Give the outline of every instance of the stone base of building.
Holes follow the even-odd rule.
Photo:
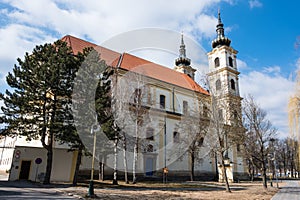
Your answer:
[[[166,180],[171,182],[190,181],[190,173],[187,171],[169,171],[166,177],[167,177]],[[148,176],[144,173],[138,173],[137,176],[138,181],[146,181],[163,182],[163,174],[162,170],[158,171],[154,171],[152,176]],[[218,174],[211,172],[195,172],[194,182],[195,181],[219,181],[219,177]],[[233,177],[231,182],[238,182],[244,180],[249,180],[249,176],[247,174],[241,173],[233,173]],[[79,180],[85,180],[90,178],[90,170],[81,170],[79,174]],[[104,171],[104,180],[112,180],[113,176],[113,173],[111,169]],[[124,172],[119,171],[121,172],[118,172],[118,180],[124,180]],[[97,180],[99,179],[99,170],[95,170],[94,173],[94,179]],[[129,181],[132,180],[132,173],[129,173],[128,176]]]

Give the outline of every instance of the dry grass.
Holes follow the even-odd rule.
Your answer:
[[[195,182],[173,183],[164,184],[158,183],[150,183],[126,184],[120,181],[118,186],[111,185],[110,182],[95,182],[95,199],[106,199],[111,200],[120,199],[139,200],[170,199],[203,199],[207,200],[214,199],[226,199],[239,200],[270,199],[279,189],[270,187],[267,190],[263,189],[262,184],[259,182],[249,183],[251,182],[233,183],[231,185],[231,193],[225,191],[224,184],[213,182]],[[88,188],[88,184],[81,184],[81,186],[62,189],[62,191],[71,195],[77,195],[85,198],[86,199],[92,199],[86,197]],[[279,188],[282,183],[279,183]]]

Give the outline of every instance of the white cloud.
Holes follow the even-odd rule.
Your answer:
[[[267,111],[268,115],[268,119],[271,121],[274,126],[278,128],[281,135],[288,136],[288,116],[287,109],[289,97],[291,96],[294,91],[294,82],[284,77],[277,73],[273,74],[274,70],[276,72],[280,71],[280,68],[276,67],[274,68],[266,68],[272,73],[267,73],[267,71],[260,72],[258,71],[252,71],[247,74],[242,74],[240,78],[240,87],[242,96],[249,94],[253,95],[256,101],[259,103],[260,107]]]
[[[242,71],[240,70],[244,70],[248,68],[247,63],[239,59],[237,59],[237,62],[238,70]]]
[[[280,67],[278,66],[274,66],[272,67],[267,67],[263,68],[263,72],[270,74],[279,75],[281,71]]]
[[[145,0],[138,1],[134,0],[121,1],[115,0],[105,0],[99,1],[89,0],[85,1],[77,0],[3,0],[10,6],[0,10],[1,16],[7,19],[5,24],[0,24],[0,45],[5,48],[0,48],[0,68],[1,72],[0,76],[4,77],[8,71],[10,71],[17,57],[22,57],[26,51],[31,51],[35,45],[47,42],[52,42],[67,34],[87,39],[98,44],[113,37],[121,33],[140,28],[151,27],[163,28],[179,32],[183,31],[185,35],[197,38],[198,42],[203,37],[212,37],[215,31],[216,17],[216,11],[211,17],[206,11],[211,9],[211,7],[223,0],[212,0],[194,1],[187,3],[183,0],[175,0],[171,3],[167,1],[154,0],[150,2]]]
[[[7,16],[15,23],[22,24],[41,29],[48,29],[56,32],[61,35],[70,34],[81,37],[85,36],[99,43],[114,35],[130,30],[138,28],[151,27],[161,27],[187,33],[200,33],[206,36],[211,36],[214,32],[214,26],[217,21],[215,16],[209,16],[206,11],[213,5],[214,5],[222,0],[210,0],[194,1],[187,3],[183,0],[175,0],[171,3],[167,1],[154,0],[150,1],[140,0],[142,1],[130,0],[125,1],[109,0],[96,1],[90,0],[84,1],[74,0],[72,1],[68,0],[56,1],[46,0],[5,0],[16,9],[8,11],[7,9],[2,10],[2,13]]]
[[[201,15],[205,9],[221,0],[212,0],[194,1],[187,3],[183,0],[175,0],[171,3],[167,1],[154,0],[152,1],[140,0],[142,1],[130,0],[125,1],[109,0],[95,1],[91,0],[83,1],[76,0],[72,1],[68,0],[61,1],[41,0],[30,1],[26,0],[13,0],[7,1],[17,9],[12,11],[8,14],[10,18],[14,19],[16,22],[29,24],[32,26],[51,28],[61,34],[74,34],[78,36],[87,36],[98,42],[109,37],[122,32],[143,27],[162,27],[179,31],[186,29],[190,29],[193,25],[191,32],[199,28],[194,25],[197,20],[202,19]],[[207,21],[202,22],[201,31],[209,29],[203,28]]]
[[[46,42],[52,42],[64,35],[68,34],[88,39],[95,43],[100,44],[118,34],[141,28],[154,27],[167,29],[179,32],[183,31],[185,35],[196,38],[201,41],[201,37],[212,38],[215,34],[215,26],[217,22],[216,15],[218,6],[215,5],[221,1],[232,4],[236,4],[237,0],[210,0],[192,1],[180,0],[168,1],[154,0],[150,1],[144,0],[128,0],[124,1],[114,0],[103,0],[99,1],[89,0],[84,1],[80,0],[3,0],[2,2],[10,5],[14,9],[1,9],[0,14],[9,20],[4,26],[0,24],[0,43],[1,47],[6,47],[0,49],[0,69],[2,78],[12,67],[15,62],[17,57],[22,57],[26,51],[31,51],[34,46]],[[279,75],[280,68],[273,67],[265,68],[265,73],[256,71],[245,74],[241,74],[241,86],[242,94],[252,93],[264,109],[268,111],[271,119],[275,126],[285,127],[287,123],[284,123],[286,112],[286,101],[293,86],[292,82]],[[250,9],[264,6],[259,0],[250,0],[249,3]],[[239,69],[250,69],[244,61],[238,60]],[[189,50],[187,45],[187,54],[193,59],[192,51]],[[226,27],[226,33],[232,29],[230,27]],[[199,62],[200,69],[204,65]],[[0,82],[0,90],[4,83]]]
[[[299,57],[296,63],[297,69],[298,70],[300,70],[300,59]]]
[[[6,76],[7,72],[11,71],[13,66],[16,62],[16,58],[18,57],[22,58],[25,53],[32,50],[35,45],[40,44],[46,42],[53,42],[54,38],[48,35],[42,30],[24,25],[18,24],[11,24],[7,26],[0,28],[0,46],[3,48],[0,48],[0,89],[5,83],[4,77]]]
[[[256,8],[262,7],[264,5],[258,0],[250,0],[249,3],[249,5],[251,9]]]
[[[67,34],[87,39],[98,44],[113,37],[115,35],[139,28],[152,27],[163,28],[179,32],[184,31],[185,35],[195,36],[201,32],[201,36],[211,36],[215,28],[209,26],[214,26],[217,20],[214,16],[209,16],[207,12],[214,5],[223,0],[212,0],[192,1],[188,3],[184,0],[175,0],[171,2],[156,0],[151,1],[143,0],[138,1],[134,0],[121,1],[115,0],[103,0],[99,1],[89,0],[84,1],[78,0],[3,0],[2,2],[10,6],[0,9],[0,17],[4,18],[6,23],[0,23],[0,44],[2,48],[0,50],[0,77],[4,77],[8,71],[11,71],[13,65],[16,61],[17,57],[23,57],[24,53],[33,49],[35,45],[47,42],[52,42]],[[0,81],[0,87],[5,83]]]

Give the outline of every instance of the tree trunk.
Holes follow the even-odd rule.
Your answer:
[[[224,156],[223,155],[221,156],[222,160],[222,168],[224,179],[225,179],[226,189],[227,192],[231,192],[231,191],[228,180],[227,176],[227,172],[224,160]]]
[[[53,99],[53,105],[51,113],[50,121],[50,125],[48,139],[48,145],[45,144],[45,138],[47,130],[48,129],[43,130],[46,131],[42,134],[44,134],[42,138],[43,141],[42,142],[43,146],[46,147],[47,151],[47,163],[45,177],[43,184],[50,184],[51,173],[52,171],[53,153],[54,135],[53,128],[56,116],[57,104],[57,95],[54,94]],[[45,103],[43,108],[44,118],[45,116],[44,120],[47,120],[47,113],[45,108],[46,104]],[[47,121],[44,121],[44,124],[47,124]]]
[[[117,157],[118,153],[117,151],[118,139],[116,136],[114,143],[114,169],[113,176],[113,180],[112,184],[114,185],[118,185],[117,174],[118,170],[117,169],[117,162],[118,158]]]
[[[254,175],[255,171],[254,173],[254,168],[252,164],[251,171],[251,182],[255,181],[254,180]]]
[[[294,154],[292,151],[291,160],[291,177],[294,178]]]
[[[76,163],[75,172],[73,177],[73,181],[72,185],[75,186],[77,185],[79,171],[81,163],[82,155],[83,148],[82,150],[82,146],[81,144],[79,150],[78,148],[78,153]]]
[[[139,142],[138,133],[138,120],[136,120],[136,125],[135,130],[136,128],[135,132],[136,132],[134,148],[133,163],[133,184],[135,184],[137,182],[136,171],[138,156],[138,140]]]
[[[266,167],[264,161],[262,164],[262,178],[263,186],[266,190],[267,188],[267,182]]]
[[[135,184],[137,182],[136,171],[138,157],[137,153],[138,155],[138,139],[136,136],[135,146],[134,144],[134,149],[133,164],[133,184]]]
[[[124,175],[125,183],[128,184],[129,184],[128,176],[127,163],[127,157],[126,150],[127,152],[126,140],[126,136],[124,132],[123,133],[123,151],[124,161],[123,159],[124,165]]]
[[[46,140],[42,141],[42,143],[44,147],[45,149],[46,147],[47,153],[47,159],[46,170],[44,179],[43,184],[50,184],[51,173],[52,169],[53,153],[53,133],[50,132],[49,135],[48,141],[48,145],[46,145],[45,141]]]
[[[252,159],[249,161],[252,163],[250,163],[252,171],[251,169],[251,182],[255,181],[254,180],[255,170],[255,166]]]
[[[191,152],[190,154],[191,162],[191,166],[190,177],[190,181],[194,181],[194,171],[195,157],[194,152]]]
[[[280,177],[282,177],[282,168],[279,168]]]
[[[101,160],[99,163],[99,179],[100,181],[104,181],[104,155],[103,157],[102,155]]]
[[[46,171],[44,179],[43,184],[50,184],[51,173],[52,169],[53,151],[52,146],[50,147],[48,147],[47,152],[47,160]]]

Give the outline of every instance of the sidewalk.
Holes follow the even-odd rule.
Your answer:
[[[0,181],[7,181],[9,177],[9,174],[5,172],[1,171],[0,172]]]
[[[300,181],[285,181],[286,184],[274,195],[271,200],[286,200],[284,199],[293,200],[299,200],[300,198]]]

